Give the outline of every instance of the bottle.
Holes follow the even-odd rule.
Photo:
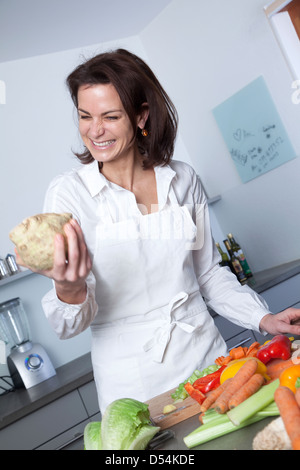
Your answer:
[[[220,263],[221,266],[226,266],[232,269],[232,268],[228,255],[222,249],[219,243],[216,243],[216,246],[221,256],[222,260]]]
[[[249,278],[253,276],[244,254],[240,246],[235,240],[232,234],[230,234],[232,233],[228,234],[228,239],[230,243],[232,249],[234,253],[239,260],[245,274],[247,278]]]
[[[223,242],[228,252],[230,257],[230,261],[234,269],[235,274],[240,282],[242,284],[246,282],[247,278],[244,272],[240,262],[239,260],[234,253],[232,249],[228,239],[225,239]]]

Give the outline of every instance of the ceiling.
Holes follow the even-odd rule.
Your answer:
[[[38,0],[0,0],[0,62],[13,60],[101,43],[137,35],[173,0]]]

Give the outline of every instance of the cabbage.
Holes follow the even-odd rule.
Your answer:
[[[84,446],[85,450],[101,450],[102,448],[101,433],[101,422],[91,422],[85,426],[84,433]]]
[[[126,398],[113,401],[106,409],[103,416],[102,422],[92,422],[86,425],[84,432],[84,446],[86,450],[144,450],[147,446],[149,442],[159,430],[161,428],[151,425],[150,416],[148,405],[133,399]]]

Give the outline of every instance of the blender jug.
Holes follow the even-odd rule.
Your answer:
[[[12,349],[28,342],[29,340],[29,325],[27,319],[27,317],[22,304],[20,298],[16,298],[0,304],[0,335],[2,338],[10,347]]]
[[[55,375],[55,370],[45,350],[40,344],[31,342],[29,326],[26,313],[24,309],[20,298],[15,298],[0,304],[0,337],[11,349],[9,356],[7,358],[7,364],[13,383],[16,388],[24,387],[29,388]]]

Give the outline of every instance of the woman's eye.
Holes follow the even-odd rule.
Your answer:
[[[106,118],[111,121],[114,121],[118,119],[118,116],[107,116]]]
[[[79,118],[82,120],[88,119],[91,117],[84,115],[79,115]]]

